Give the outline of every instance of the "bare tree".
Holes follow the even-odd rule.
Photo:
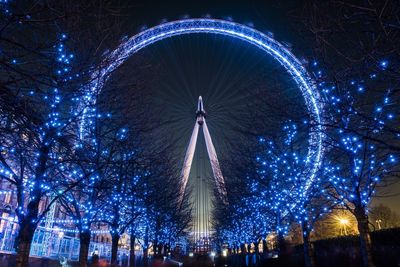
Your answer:
[[[370,1],[363,3],[352,3],[340,1],[317,2],[312,0],[306,4],[303,10],[296,14],[304,26],[304,36],[311,37],[306,41],[312,44],[312,54],[324,69],[316,71],[319,79],[318,83],[329,101],[327,114],[331,114],[334,120],[327,120],[328,143],[331,147],[330,156],[332,162],[339,169],[331,179],[332,196],[341,204],[354,214],[357,219],[360,236],[360,244],[363,266],[374,266],[371,250],[371,243],[367,209],[370,200],[379,186],[386,185],[396,181],[395,177],[398,172],[393,163],[399,151],[399,132],[396,126],[398,122],[398,111],[394,108],[399,99],[399,71],[398,29],[398,15],[399,7],[396,1]]]
[[[56,24],[60,17],[45,6],[37,5],[21,5],[6,16],[2,16],[1,23],[1,35],[0,40],[3,53],[1,60],[2,67],[0,75],[1,97],[1,144],[2,150],[1,159],[1,179],[15,187],[17,203],[16,211],[19,225],[16,243],[17,253],[17,266],[27,266],[30,248],[34,232],[40,221],[59,197],[73,188],[80,181],[74,177],[67,177],[63,171],[64,164],[70,160],[70,156],[75,139],[74,128],[78,115],[70,112],[75,103],[69,99],[74,97],[77,80],[72,77],[75,73],[71,65],[73,56],[67,49],[65,44],[67,36],[58,31]],[[40,208],[41,203],[45,206]]]
[[[380,205],[373,206],[370,211],[370,222],[374,225],[375,229],[386,229],[398,227],[400,224],[400,216],[394,211],[387,206],[386,206],[382,204],[378,204]]]

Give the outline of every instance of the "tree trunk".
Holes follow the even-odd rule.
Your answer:
[[[21,227],[18,234],[17,241],[17,248],[16,263],[16,267],[24,267],[28,266],[31,244],[36,227],[36,224],[33,225],[31,222],[23,222],[25,223],[21,223]]]
[[[167,253],[167,244],[163,244],[162,243],[158,244],[158,252],[160,256],[165,256]]]
[[[157,240],[154,240],[153,243],[153,250],[154,256],[158,256],[160,253],[160,251],[158,249],[158,245],[159,245]]]
[[[240,249],[242,254],[246,254],[246,245],[243,243],[240,244]]]
[[[130,252],[129,263],[129,267],[135,267],[135,236],[131,234],[130,241]]]
[[[268,250],[267,241],[265,237],[262,242],[263,248],[263,255],[267,255],[268,254]]]
[[[143,265],[144,267],[148,267],[148,248],[146,244],[146,247],[143,247]]]
[[[375,266],[373,262],[372,253],[372,243],[370,235],[370,231],[369,227],[368,216],[364,207],[360,206],[355,208],[355,218],[356,216],[358,226],[360,242],[360,253],[362,261],[362,266],[365,267],[373,267]]]
[[[258,256],[260,253],[259,248],[260,240],[261,239],[257,239],[254,244],[255,248],[255,252]]]
[[[118,251],[118,244],[120,237],[120,235],[118,231],[120,220],[119,206],[117,201],[113,206],[113,211],[114,217],[110,226],[112,230],[110,234],[111,234],[112,243],[111,250],[111,266],[118,266],[118,261],[117,257]],[[118,182],[118,192],[122,191],[121,190],[122,182]]]
[[[19,229],[17,239],[17,244],[16,267],[22,267],[29,266],[29,257],[32,239],[33,239],[34,233],[37,227],[37,222],[39,211],[39,204],[42,197],[42,192],[40,186],[40,180],[36,181],[30,196],[32,197],[27,206],[26,215],[19,219]],[[44,141],[41,145],[39,155],[38,164],[35,170],[35,175],[37,178],[42,177],[45,172],[47,159],[49,154],[50,148]],[[23,199],[22,188],[20,185],[18,188],[19,196],[17,200],[18,202],[18,206],[23,209]],[[20,214],[17,207],[16,213]]]
[[[149,228],[150,227],[146,226],[145,231],[143,249],[143,263],[144,267],[148,267],[148,256],[149,242],[148,231],[149,233]]]
[[[246,266],[246,245],[243,243],[241,243],[240,246],[240,251],[241,251],[240,255],[241,261],[240,259],[241,263],[241,266]]]
[[[112,241],[111,259],[111,266],[118,266],[118,261],[117,257],[118,249],[118,244],[120,237],[119,233],[116,231],[111,235]]]
[[[170,243],[166,243],[168,244],[164,244],[164,246],[162,246],[163,250],[164,250],[164,254],[162,255],[167,256],[169,256],[167,255],[171,252],[171,248]]]
[[[81,232],[79,236],[80,241],[79,260],[79,267],[85,267],[87,266],[89,250],[90,241],[91,235],[90,231],[86,230],[88,231]]]
[[[34,233],[37,227],[36,221],[37,221],[39,202],[37,201],[30,201],[27,207],[27,214],[25,217],[19,218],[20,223],[19,224],[20,227],[18,232],[17,241],[16,239],[17,244],[16,267],[24,267],[29,265],[29,257],[32,239],[33,239]],[[36,200],[40,199],[36,196]]]
[[[280,256],[285,254],[286,252],[286,246],[284,237],[282,232],[280,230],[277,235],[277,246],[278,252]]]
[[[312,247],[310,240],[310,230],[307,226],[307,224],[306,222],[302,222],[302,229],[303,235],[302,233],[303,239],[303,251],[305,266],[308,267],[315,267],[316,265],[313,248]]]

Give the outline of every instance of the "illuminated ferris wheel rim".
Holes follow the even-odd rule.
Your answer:
[[[131,56],[140,50],[154,43],[170,37],[186,34],[201,33],[205,33],[218,34],[235,38],[240,39],[261,49],[280,63],[289,73],[296,83],[302,94],[312,119],[316,124],[317,129],[310,132],[309,139],[308,162],[310,162],[311,173],[304,188],[307,191],[315,179],[316,173],[319,168],[323,155],[322,140],[323,142],[322,114],[323,108],[321,99],[314,82],[300,61],[284,46],[266,34],[244,25],[219,19],[197,18],[193,19],[184,19],[161,24],[143,31],[123,42],[112,52],[106,57],[104,67],[99,69],[93,73],[92,82],[89,86],[89,92],[85,97],[85,102],[92,102],[96,101],[91,94],[95,92],[99,93],[111,73]],[[83,136],[84,126],[88,111],[85,107],[83,111],[83,122],[80,128],[81,139]]]

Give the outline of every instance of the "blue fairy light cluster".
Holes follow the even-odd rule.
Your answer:
[[[11,216],[6,219],[17,223],[21,232],[27,227],[58,233],[62,232],[70,236],[118,235],[131,234],[142,240],[149,240],[144,246],[149,246],[150,240],[173,245],[184,235],[181,224],[184,220],[180,217],[186,208],[178,209],[174,199],[169,199],[168,204],[158,202],[158,195],[166,190],[178,187],[179,177],[166,177],[168,169],[173,167],[161,163],[151,164],[151,157],[142,153],[145,149],[140,144],[139,135],[110,110],[101,107],[101,102],[86,102],[89,111],[86,120],[85,138],[81,138],[79,127],[82,121],[82,113],[76,108],[81,102],[94,96],[90,93],[75,90],[72,95],[69,93],[84,75],[74,69],[76,61],[74,54],[68,50],[68,34],[61,33],[50,51],[46,51],[42,54],[49,55],[47,65],[50,70],[51,85],[41,86],[34,85],[15,89],[18,98],[38,109],[39,119],[33,114],[21,114],[21,120],[14,113],[2,114],[1,120],[8,123],[0,123],[0,129],[7,134],[3,136],[0,148],[0,177],[3,186],[7,185],[10,189],[1,189],[0,195],[12,196],[12,204],[16,206],[16,217]],[[12,59],[9,63],[20,68],[25,67],[21,59]],[[157,179],[163,179],[165,184],[159,183]],[[12,129],[5,128],[11,125]]]
[[[8,0],[0,0],[0,9],[3,13],[5,15],[11,15],[10,6],[9,6],[12,1]]]
[[[275,140],[262,137],[258,137],[258,151],[254,159],[256,169],[245,177],[246,190],[248,197],[241,198],[237,206],[231,207],[229,219],[224,221],[217,231],[227,243],[234,247],[238,247],[242,244],[250,244],[257,240],[266,239],[269,234],[274,234],[281,237],[287,234],[293,221],[301,222],[303,220],[307,220],[310,198],[319,193],[322,185],[319,175],[310,187],[307,186],[310,173],[307,150],[296,148],[299,138],[298,127],[296,123],[289,121],[282,126],[282,138]],[[236,234],[240,232],[240,237]]]
[[[368,216],[369,205],[376,192],[376,188],[382,181],[396,177],[400,172],[398,161],[399,153],[394,144],[399,143],[398,118],[400,110],[395,105],[398,101],[391,89],[374,91],[369,89],[379,82],[385,85],[384,76],[390,65],[386,59],[377,63],[376,72],[359,79],[350,79],[340,83],[326,81],[325,71],[321,70],[317,61],[310,62],[310,67],[314,74],[318,89],[323,98],[324,113],[323,126],[325,138],[324,145],[325,156],[321,161],[315,178],[308,189],[307,184],[310,171],[306,164],[309,159],[301,146],[296,148],[296,141],[299,137],[297,124],[289,121],[282,127],[280,140],[270,140],[264,137],[258,138],[254,159],[255,169],[243,174],[246,190],[241,186],[241,192],[247,192],[248,196],[240,199],[240,203],[231,200],[231,207],[225,207],[229,212],[217,222],[217,233],[221,239],[234,248],[244,244],[250,244],[261,239],[266,239],[269,234],[285,235],[294,223],[300,224],[304,237],[308,238],[316,221],[334,209],[346,209],[356,215],[356,219],[362,221]],[[309,119],[304,119],[304,125],[308,125]],[[219,213],[224,215],[223,211],[217,211],[217,218]]]

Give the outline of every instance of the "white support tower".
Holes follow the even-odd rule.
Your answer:
[[[196,116],[196,121],[186,153],[182,170],[182,180],[180,190],[180,203],[183,199],[190,172],[196,145],[199,129],[201,126],[205,138],[206,146],[212,169],[214,178],[219,195],[221,199],[225,203],[227,202],[225,185],[214,145],[213,145],[211,137],[205,119],[206,115],[203,104],[202,98],[203,97],[199,96],[197,109]]]

